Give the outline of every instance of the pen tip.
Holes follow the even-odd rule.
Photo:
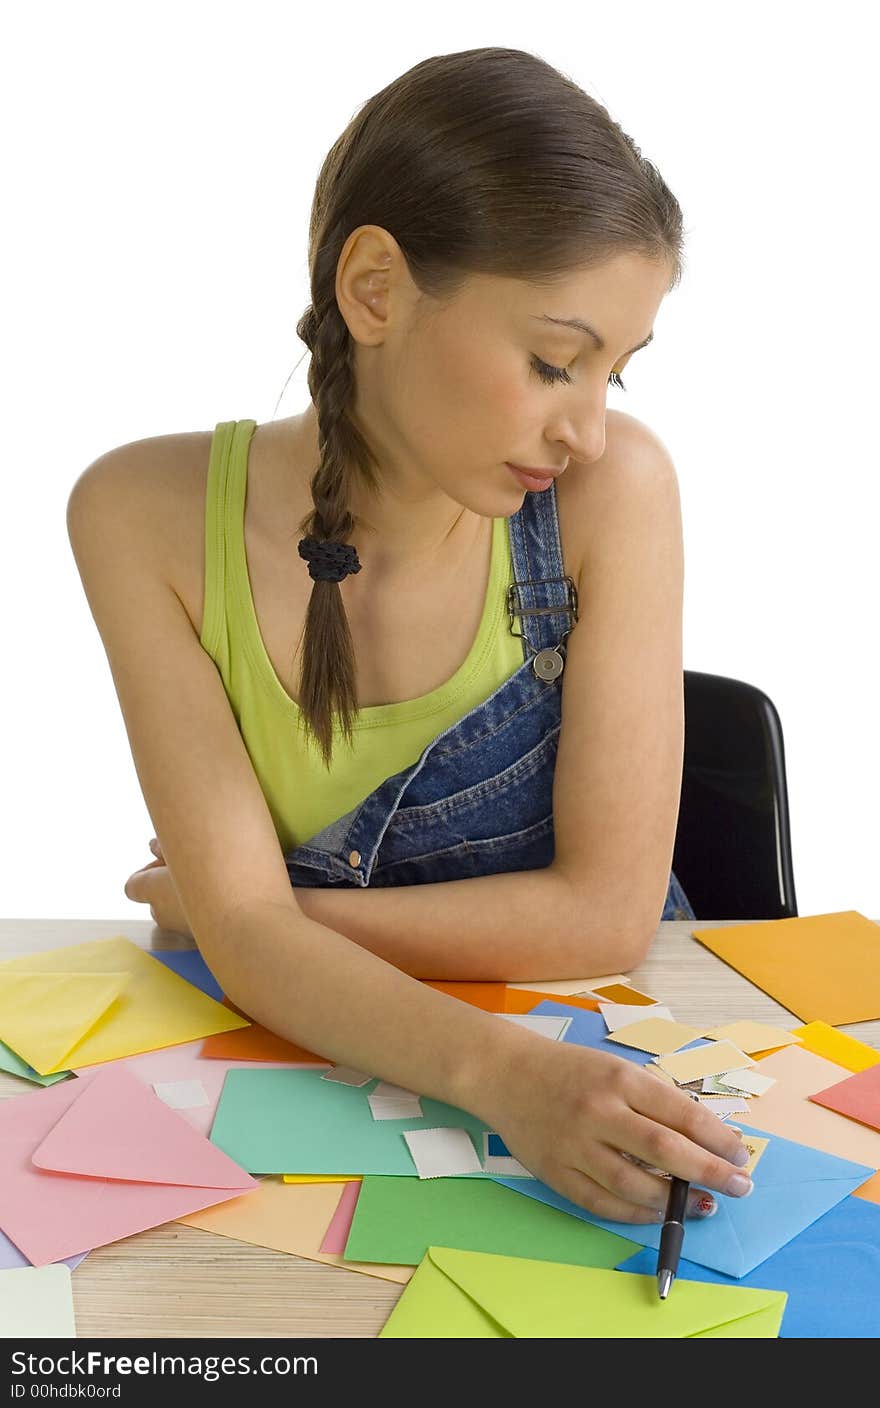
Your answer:
[[[668,1270],[659,1271],[657,1276],[659,1297],[666,1300],[673,1280],[673,1273]]]

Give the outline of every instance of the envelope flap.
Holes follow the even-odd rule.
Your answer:
[[[489,1316],[516,1338],[671,1338],[705,1336],[737,1337],[750,1334],[748,1322],[769,1312],[779,1325],[785,1301],[783,1292],[677,1280],[673,1294],[665,1301],[659,1301],[655,1276],[545,1262],[431,1246],[427,1252],[432,1262]]]
[[[769,1138],[769,1142],[755,1170],[754,1179],[763,1188],[777,1187],[853,1179],[864,1181],[875,1171],[872,1167],[855,1162],[804,1144],[800,1144],[777,1135],[768,1135],[760,1129],[737,1123],[735,1127],[750,1135]]]
[[[258,1186],[241,1167],[160,1100],[148,1087],[122,1067],[107,1065],[83,1084],[84,1088],[32,1154],[32,1163],[40,1169],[94,1178],[224,1189]]]
[[[104,1014],[128,982],[128,973],[110,972],[101,974],[31,971],[4,971],[0,968],[0,1039],[42,1075],[48,1074],[61,1065],[67,1055]]]

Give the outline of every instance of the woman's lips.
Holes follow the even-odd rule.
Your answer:
[[[539,491],[546,490],[552,483],[557,474],[541,475],[530,474],[507,462],[506,466],[525,489],[529,491]]]

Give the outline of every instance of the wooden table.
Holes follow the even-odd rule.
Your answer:
[[[376,1336],[404,1288],[367,1275],[238,1242],[173,1222],[93,1251],[71,1276],[79,1337],[112,1338],[121,1337],[360,1338]],[[792,1028],[799,1020],[691,938],[689,922],[662,922],[647,959],[629,974],[634,984],[668,1006],[678,1020],[696,1025],[751,1018]],[[147,950],[193,947],[190,941],[140,921],[77,921],[0,919],[0,957],[12,957],[121,934]],[[880,1049],[880,1020],[839,1028]],[[36,1086],[0,1071],[0,1099],[34,1091]],[[701,927],[713,927],[717,921],[701,921]]]

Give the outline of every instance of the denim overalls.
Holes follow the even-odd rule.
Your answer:
[[[524,663],[482,702],[430,742],[415,763],[387,779],[352,810],[285,854],[285,861],[293,887],[414,885],[548,867],[554,857],[552,791],[561,720],[561,678],[565,657],[565,639],[578,618],[575,583],[564,575],[554,484],[546,491],[526,493],[522,508],[508,519],[515,581],[508,594],[511,631],[522,635]],[[672,873],[662,919],[695,918],[680,884]]]

